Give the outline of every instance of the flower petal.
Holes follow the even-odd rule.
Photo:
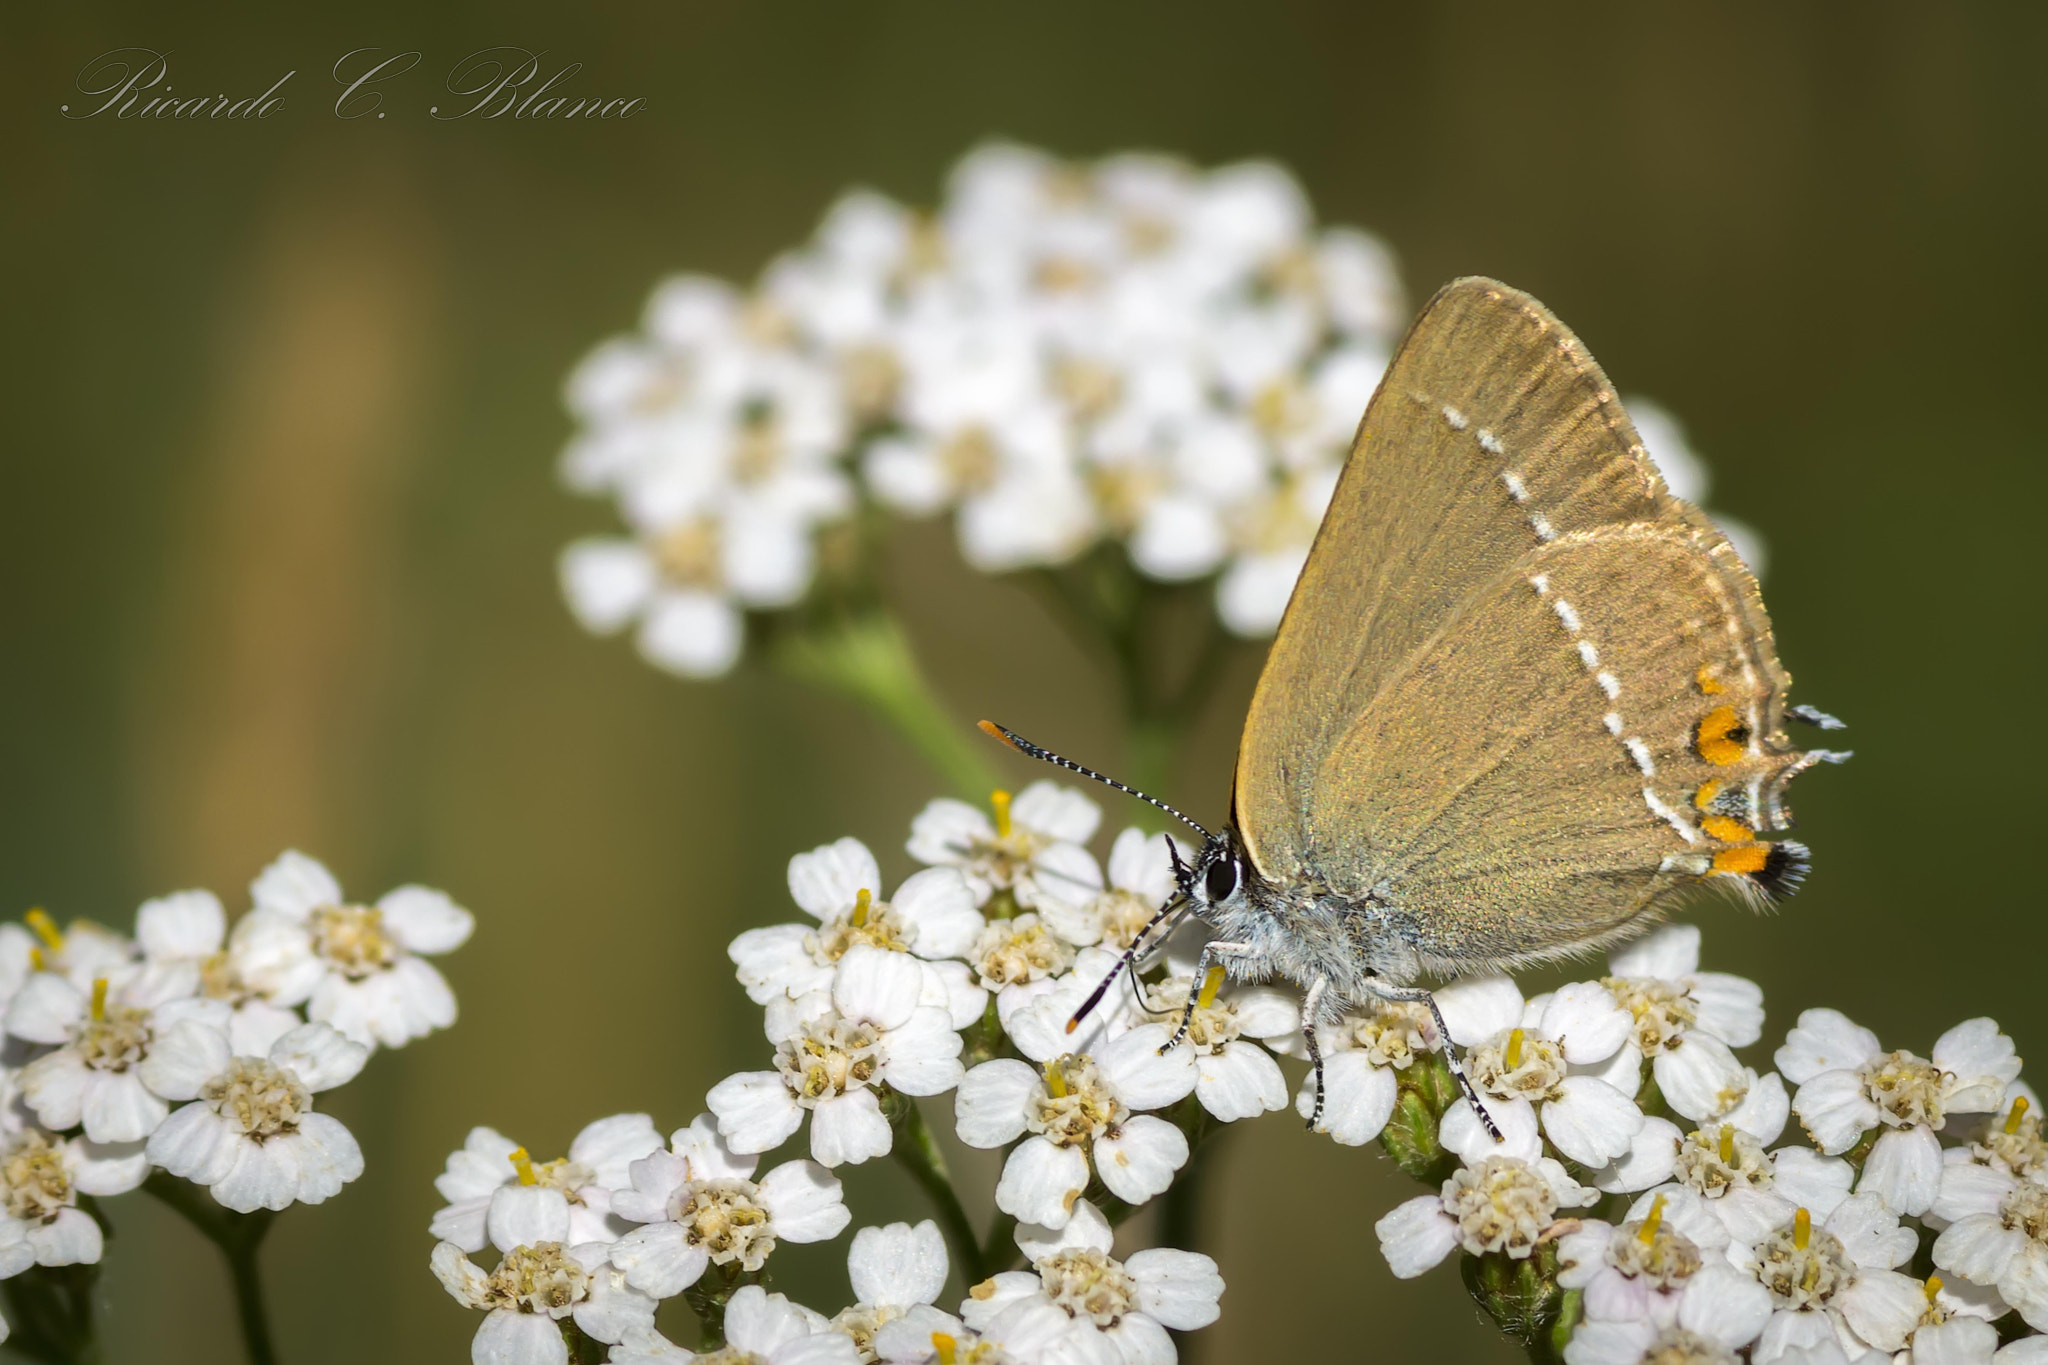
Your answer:
[[[1097,1140],[1094,1146],[1095,1168],[1105,1187],[1124,1203],[1138,1205],[1170,1187],[1174,1172],[1186,1163],[1189,1153],[1188,1140],[1178,1127],[1154,1116],[1141,1114],[1124,1121],[1117,1129]]]

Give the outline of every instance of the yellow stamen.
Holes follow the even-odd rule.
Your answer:
[[[997,790],[990,795],[995,817],[997,838],[1008,838],[1011,833],[1011,816],[1010,811],[1012,799],[1010,792]]]
[[[1225,970],[1221,964],[1210,966],[1201,987],[1197,1001],[1197,1008],[1207,1009],[1212,1006],[1225,978]]]
[[[91,1018],[95,1021],[103,1021],[106,1016],[106,1002],[109,985],[107,978],[96,978],[93,983],[91,1002]]]
[[[872,891],[867,888],[860,888],[857,892],[855,906],[849,921],[853,927],[863,927],[868,921],[872,900]]]
[[[956,1339],[950,1335],[942,1332],[933,1332],[930,1338],[934,1349],[937,1365],[955,1365],[957,1345]]]
[[[1719,1138],[1719,1152],[1721,1161],[1725,1164],[1733,1164],[1735,1157],[1734,1130],[1732,1124],[1724,1124],[1721,1128]]]
[[[31,946],[29,955],[32,969],[37,972],[48,970],[42,948],[37,946]]]
[[[1795,1249],[1804,1250],[1809,1244],[1811,1233],[1811,1214],[1805,1207],[1796,1209],[1793,1230],[1793,1244]]]
[[[29,928],[36,933],[51,950],[60,950],[65,946],[62,934],[52,917],[41,907],[35,907],[26,912],[24,919]]]
[[[1510,1032],[1504,1054],[1504,1063],[1507,1069],[1511,1071],[1519,1067],[1522,1059],[1522,1051],[1525,1038],[1524,1030],[1517,1028]]]
[[[517,1172],[519,1183],[524,1186],[536,1186],[538,1178],[535,1172],[533,1163],[527,1150],[521,1147],[515,1149],[509,1154],[508,1159]]]
[[[1939,1276],[1930,1274],[1924,1286],[1925,1297],[1931,1305],[1935,1302],[1944,1282]]]
[[[1050,1060],[1041,1065],[1049,1091],[1053,1098],[1065,1098],[1069,1092],[1063,1070],[1057,1060]]]
[[[1660,1227],[1667,1200],[1666,1195],[1658,1194],[1655,1198],[1638,1235],[1640,1242],[1646,1246],[1651,1245]]]
[[[2024,1116],[2030,1106],[2027,1098],[2023,1095],[2016,1097],[2004,1125],[2004,1132],[2009,1135],[2017,1133]]]

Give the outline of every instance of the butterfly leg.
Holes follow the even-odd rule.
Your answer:
[[[1317,1129],[1324,1112],[1325,1093],[1323,1060],[1317,1034],[1318,1012],[1328,984],[1327,977],[1318,977],[1306,993],[1302,1014],[1304,1042],[1312,1065],[1315,1085],[1315,1098],[1307,1126],[1311,1132]]]
[[[1169,1040],[1157,1050],[1161,1056],[1182,1042],[1191,1028],[1194,1012],[1197,1007],[1213,958],[1243,956],[1255,952],[1253,945],[1212,939],[1204,945],[1197,962],[1189,996],[1177,1029]]]
[[[1437,1032],[1443,1057],[1461,1091],[1488,1132],[1496,1142],[1504,1141],[1503,1137],[1457,1057],[1447,1027],[1432,993],[1421,987],[1397,986],[1374,979],[1369,986],[1370,991],[1383,1000],[1398,1003],[1416,1003],[1425,1005],[1430,1012]]]

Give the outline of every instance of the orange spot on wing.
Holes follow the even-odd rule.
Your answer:
[[[1693,798],[1695,808],[1703,811],[1708,809],[1724,785],[1717,780],[1710,779],[1697,790]]]
[[[1745,756],[1749,729],[1732,706],[1721,706],[1712,710],[1699,723],[1696,733],[1696,747],[1702,758],[1718,766],[1726,766],[1737,762]]]
[[[1714,839],[1730,843],[1743,843],[1753,839],[1753,831],[1738,821],[1725,816],[1713,815],[1702,820],[1701,828]]]
[[[1714,674],[1714,666],[1710,664],[1702,664],[1696,672],[1696,683],[1701,693],[1707,695],[1716,695],[1725,692],[1725,686]]]
[[[1752,874],[1764,871],[1769,854],[1769,847],[1764,844],[1749,844],[1719,851],[1713,857],[1712,870],[1717,873],[1740,874]]]

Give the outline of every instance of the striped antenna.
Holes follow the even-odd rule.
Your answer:
[[[1154,797],[1030,742],[1005,727],[988,720],[982,720],[977,725],[982,731],[1024,754],[1072,771],[1146,802],[1176,818],[1203,835],[1205,841],[1214,837],[1209,830],[1177,809]]]

